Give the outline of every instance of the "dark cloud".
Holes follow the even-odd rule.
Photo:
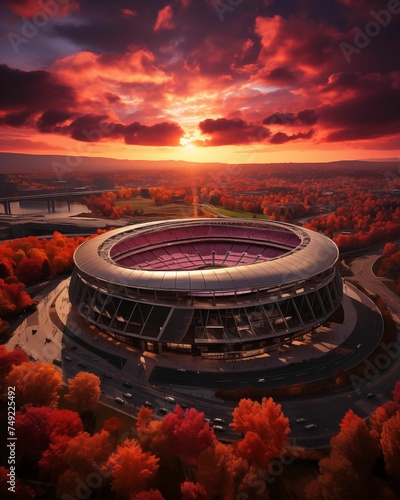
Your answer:
[[[104,140],[114,140],[123,139],[126,144],[135,145],[160,146],[180,146],[180,140],[184,135],[184,131],[178,124],[170,122],[159,123],[149,126],[135,122],[128,125],[112,122],[107,116],[87,114],[80,117],[73,121],[64,131],[69,133],[71,137],[77,140],[85,142],[98,142]]]
[[[57,126],[62,124],[73,116],[73,113],[60,110],[56,109],[51,109],[44,112],[38,120],[36,125],[39,131],[44,133],[49,132],[53,132],[57,131]]]
[[[198,146],[218,146],[236,144],[242,144],[264,142],[270,135],[270,131],[266,128],[260,125],[245,122],[244,120],[237,118],[230,119],[222,118],[217,119],[207,119],[199,123],[199,128],[202,134],[206,134],[211,136],[211,138],[204,141],[198,141]]]
[[[314,125],[318,120],[318,115],[315,109],[306,109],[296,113],[281,113],[277,112],[267,117],[263,120],[263,124],[270,125],[309,125],[307,126]]]
[[[27,72],[16,69],[12,69],[5,65],[0,65],[0,110],[3,109],[21,110],[27,108],[32,112],[55,107],[68,108],[76,103],[76,94],[73,88],[60,81],[57,76],[47,71],[33,71]]]
[[[272,144],[283,144],[292,141],[296,140],[303,139],[307,140],[312,138],[314,134],[314,130],[310,129],[308,132],[304,133],[300,132],[296,134],[290,135],[290,136],[285,133],[281,132],[279,132],[275,134],[271,137],[269,142]]]

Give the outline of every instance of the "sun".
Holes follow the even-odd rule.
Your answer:
[[[192,141],[193,141],[193,138],[189,136],[185,136],[180,139],[180,145],[186,149],[195,149],[195,147]]]

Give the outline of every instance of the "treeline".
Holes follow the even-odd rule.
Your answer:
[[[73,267],[73,255],[76,248],[88,238],[78,236],[78,237],[65,236],[56,231],[51,239],[40,239],[33,236],[0,242],[0,334],[6,332],[8,327],[7,318],[20,313],[26,309],[33,306],[33,301],[26,291],[25,287],[62,275],[71,271]]]

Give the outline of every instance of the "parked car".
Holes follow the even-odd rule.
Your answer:
[[[168,410],[165,408],[163,407],[159,409],[159,413],[166,414],[168,413]]]
[[[123,405],[125,402],[122,398],[118,397],[116,397],[115,399],[115,403],[116,402],[120,404]]]
[[[124,393],[123,395],[125,398],[132,399],[132,394],[127,392],[128,393]]]
[[[146,401],[143,402],[142,406],[143,406],[147,408],[151,408],[153,407],[152,403],[146,400]]]
[[[125,381],[121,384],[124,386],[130,388],[132,387],[132,384],[129,382]]]
[[[301,418],[297,418],[296,421],[296,423],[300,424],[301,423],[306,423],[307,421],[308,420],[302,417]]]
[[[175,402],[175,398],[171,396],[166,396],[165,399],[166,401],[171,402]]]
[[[375,396],[375,394],[374,394],[370,392],[371,393],[369,393],[365,396],[369,399],[376,397]]]

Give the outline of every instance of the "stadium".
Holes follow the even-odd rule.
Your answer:
[[[335,244],[324,235],[289,224],[255,219],[187,219],[160,221],[123,227],[88,240],[77,249],[74,256],[75,265],[69,288],[69,298],[76,313],[108,334],[141,350],[160,354],[165,350],[213,358],[235,359],[258,355],[276,349],[281,345],[305,334],[327,320],[341,304],[343,294],[341,277],[337,266],[338,250]]]

